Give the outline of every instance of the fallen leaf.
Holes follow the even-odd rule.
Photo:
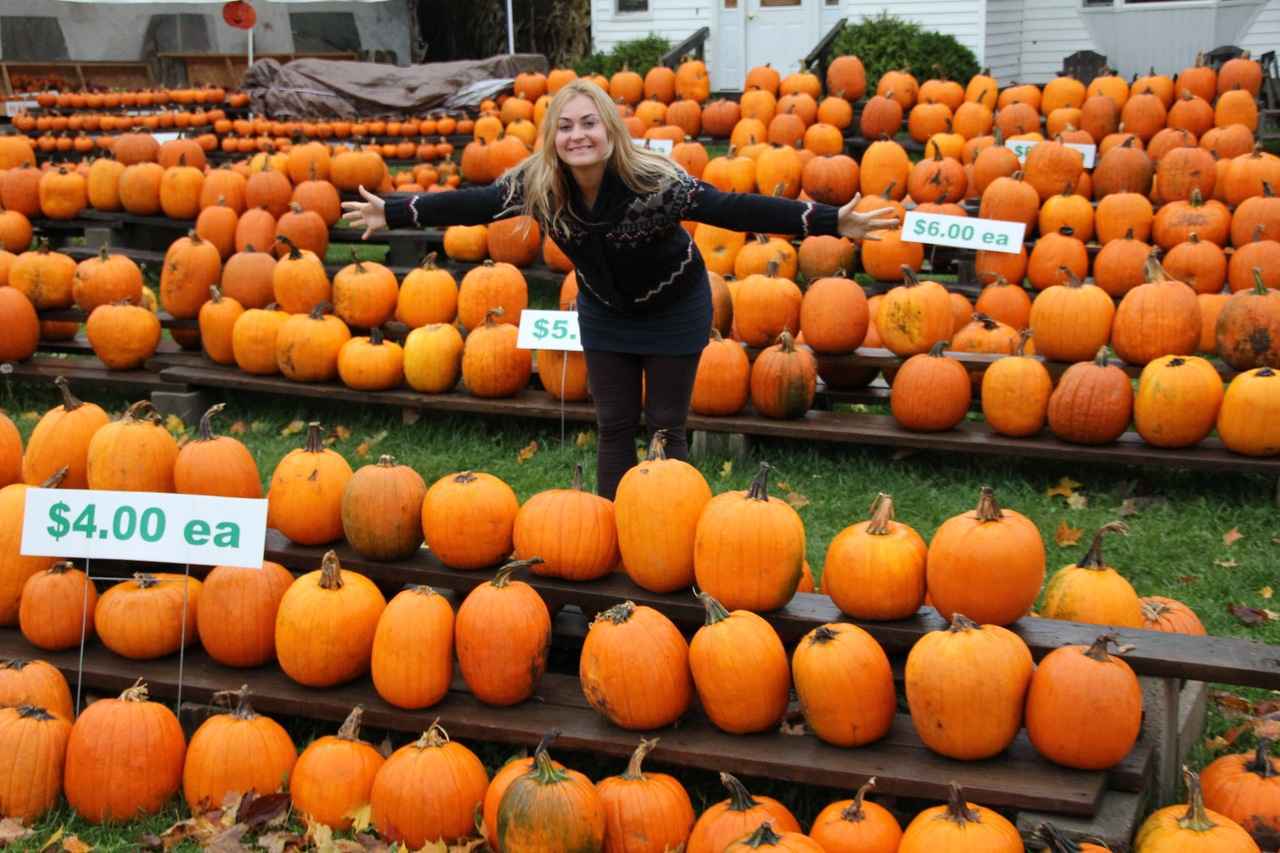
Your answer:
[[[286,816],[291,803],[291,796],[286,792],[272,794],[264,796],[256,796],[251,799],[246,794],[246,799],[242,801],[236,815],[236,822],[245,824],[250,829],[276,824]]]
[[[1118,511],[1119,516],[1124,517],[1135,515],[1145,509],[1168,505],[1168,499],[1161,496],[1147,496],[1143,497],[1134,497],[1126,498],[1122,503]]]
[[[170,414],[165,418],[164,425],[167,431],[176,436],[185,433],[187,429],[186,425],[180,417],[175,414]]]
[[[1211,696],[1215,704],[1220,708],[1237,716],[1248,716],[1253,714],[1253,705],[1246,699],[1238,695],[1221,691],[1214,691]]]
[[[65,853],[89,853],[94,847],[82,841],[76,835],[67,835],[61,841],[61,850]]]
[[[1280,545],[1280,537],[1273,537],[1272,542],[1272,544]]]
[[[790,491],[785,497],[786,502],[795,509],[798,510],[810,504],[810,500],[805,496],[795,491]]]
[[[153,833],[146,833],[138,838],[138,842],[145,850],[164,850],[164,845],[160,838]]]
[[[1236,527],[1234,527],[1223,535],[1223,541],[1225,545],[1229,547],[1244,536],[1242,535]]]
[[[1214,561],[1214,565],[1227,569],[1231,569],[1239,566],[1239,563],[1233,559],[1222,559]]]
[[[294,833],[279,831],[258,836],[257,846],[270,853],[284,853],[289,847],[300,848],[304,842],[303,837]]]
[[[250,431],[256,434],[265,432],[269,429],[269,425],[266,421],[258,420],[250,423]]]
[[[1240,736],[1248,731],[1252,728],[1252,723],[1245,723],[1234,727],[1226,732],[1223,737],[1228,746],[1233,746]]]
[[[585,449],[591,447],[594,443],[594,433],[589,431],[584,431],[577,433],[575,440],[576,447],[580,449]]]
[[[1227,605],[1227,610],[1246,626],[1253,627],[1275,620],[1276,616],[1269,611],[1236,603],[1231,603]]]
[[[1088,508],[1088,498],[1086,494],[1076,493],[1068,497],[1066,503],[1069,508],[1075,510],[1081,510]]]
[[[733,460],[726,460],[722,465],[719,472],[719,478],[722,480],[726,479],[732,475],[733,469]]]
[[[1199,581],[1201,579],[1197,576],[1187,575],[1177,576],[1176,580],[1183,585],[1190,585]]]
[[[802,718],[797,723],[792,723],[784,719],[780,725],[779,729],[779,733],[783,735],[796,736],[802,736],[806,734],[805,724]]]
[[[1268,585],[1261,588],[1258,593],[1261,598],[1268,600],[1273,597],[1273,591],[1272,587]]]
[[[1231,746],[1222,736],[1214,736],[1216,737],[1206,739],[1203,743],[1206,750],[1212,752],[1220,752],[1225,750]]]
[[[539,446],[537,441],[533,440],[517,453],[517,463],[522,464],[530,459],[537,453]]]
[[[306,422],[300,419],[295,419],[282,428],[280,432],[281,436],[286,437],[301,433],[306,427]]]
[[[65,831],[65,825],[59,827],[45,842],[39,849],[39,853],[49,849],[63,838]]]
[[[386,439],[389,434],[388,430],[383,430],[368,437],[367,441],[371,447],[376,446]]]
[[[371,803],[366,803],[345,816],[352,821],[351,829],[356,832],[361,832],[367,829],[371,824]]]
[[[360,458],[366,458],[371,448],[367,440],[359,444],[355,449],[355,455]]]
[[[347,427],[343,425],[338,425],[333,428],[333,435],[339,440],[345,440],[351,437],[351,430]]]
[[[1063,547],[1077,545],[1083,534],[1083,529],[1071,527],[1064,518],[1060,523],[1055,533],[1055,541],[1058,546]]]
[[[248,426],[244,420],[236,420],[228,429],[228,433],[232,435],[244,435],[248,430]]]
[[[1255,737],[1260,740],[1265,740],[1274,741],[1280,738],[1280,719],[1269,719],[1255,721],[1253,728]]]
[[[304,843],[309,843],[317,853],[335,853],[336,849],[334,842],[332,829],[324,824],[308,820]]]
[[[250,850],[241,843],[242,838],[249,831],[247,826],[237,823],[223,830],[214,837],[203,849],[209,853],[241,853]]]
[[[24,839],[33,834],[32,830],[26,827],[18,821],[11,818],[0,819],[0,845],[4,845]]]
[[[1046,490],[1045,497],[1061,496],[1069,499],[1082,484],[1067,477],[1062,477],[1058,483]]]
[[[786,492],[794,490],[791,485],[785,481],[777,481],[773,484],[773,488],[778,492]]]
[[[332,446],[337,443],[337,438],[331,434],[321,439],[322,446],[327,448]]]

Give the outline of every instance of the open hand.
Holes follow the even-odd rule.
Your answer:
[[[361,185],[357,190],[366,201],[362,202],[355,201],[347,202],[342,202],[341,206],[345,214],[354,228],[366,228],[361,238],[366,241],[370,235],[376,231],[387,227],[385,215],[385,203],[383,199],[369,192]]]
[[[860,202],[861,194],[857,193],[847,204],[840,208],[838,216],[838,231],[842,236],[855,240],[862,240],[869,231],[896,228],[900,223],[896,217],[882,218],[886,215],[895,212],[893,207],[884,207],[863,213],[856,212],[854,208]]]

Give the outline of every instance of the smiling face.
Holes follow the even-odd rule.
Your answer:
[[[566,102],[557,121],[555,140],[556,151],[561,161],[571,168],[588,168],[602,164],[608,159],[612,152],[605,125],[593,100],[583,95],[577,95]]]

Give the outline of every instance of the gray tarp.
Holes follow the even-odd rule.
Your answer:
[[[512,79],[520,72],[533,71],[545,73],[548,69],[547,59],[539,54],[497,55],[485,60],[469,60],[402,67],[365,62],[300,59],[283,65],[272,59],[258,60],[246,73],[242,89],[249,94],[253,112],[283,118],[354,118],[394,115],[417,115],[442,106],[448,97],[469,84],[496,78]]]

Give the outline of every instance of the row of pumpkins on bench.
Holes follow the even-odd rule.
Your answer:
[[[478,756],[434,722],[421,737],[386,756],[360,736],[363,708],[357,705],[334,735],[318,737],[301,752],[282,725],[253,711],[247,687],[217,695],[230,709],[203,722],[188,741],[172,710],[151,699],[142,680],[116,698],[98,700],[73,719],[69,687],[59,671],[43,661],[12,661],[0,669],[0,717],[0,816],[32,823],[56,807],[62,794],[78,815],[94,825],[157,814],[179,793],[197,816],[221,803],[239,801],[241,811],[256,798],[282,791],[302,818],[337,831],[351,831],[360,815],[387,841],[422,850],[435,843],[471,844],[477,831],[493,851],[531,853],[567,849],[594,851],[736,853],[764,849],[810,853],[933,853],[938,850],[995,853],[1109,851],[1105,844],[1073,842],[1048,823],[1023,837],[1001,813],[966,801],[962,789],[952,782],[948,804],[924,809],[904,828],[893,812],[865,797],[877,784],[873,777],[852,797],[831,802],[818,813],[806,835],[792,811],[772,797],[752,794],[734,775],[719,774],[729,796],[697,815],[687,789],[675,776],[642,768],[660,738],[642,739],[623,773],[596,781],[552,759],[548,750],[557,733],[546,734],[532,757],[512,758],[491,776]],[[1185,771],[1189,803],[1160,809],[1143,822],[1134,841],[1136,853],[1163,853],[1179,844],[1244,853],[1260,850],[1249,833],[1262,837],[1280,818],[1265,785],[1275,766],[1264,745],[1254,753],[1223,756],[1198,774]],[[1076,646],[1052,654],[1041,663],[1086,693],[1085,673],[1105,668]],[[735,615],[701,630],[690,653],[719,654]],[[400,594],[387,608],[408,611],[430,599],[411,590]],[[133,758],[128,765],[112,759],[123,746]]]

